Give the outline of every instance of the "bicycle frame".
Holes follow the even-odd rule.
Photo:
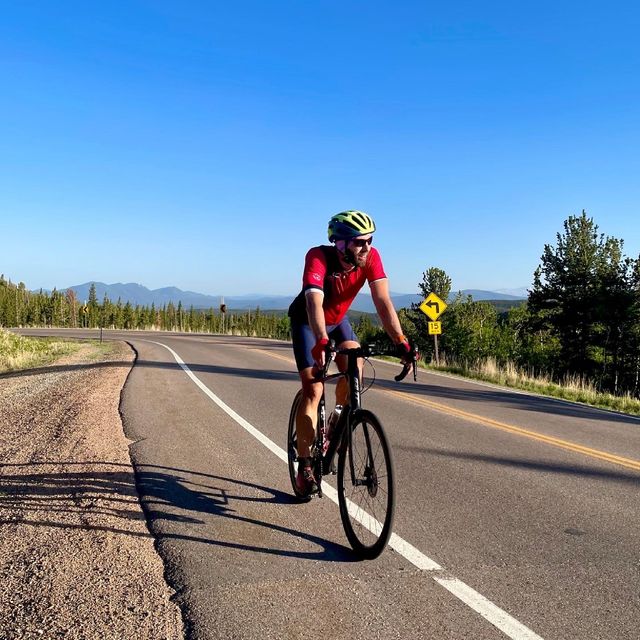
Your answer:
[[[348,349],[334,350],[330,351],[333,357],[329,357],[322,376],[323,390],[320,402],[320,418],[323,423],[318,425],[319,446],[322,446],[322,441],[326,434],[325,428],[326,424],[326,404],[324,386],[328,381],[343,377],[347,379],[349,386],[349,403],[344,409],[332,433],[327,452],[321,457],[321,474],[324,475],[339,447],[342,446],[346,431],[347,440],[344,445],[351,445],[352,432],[350,428],[351,418],[361,407],[361,390],[360,371],[358,367],[358,359],[366,355],[362,347]],[[326,372],[336,355],[347,355],[347,371],[328,375]],[[348,447],[350,459],[351,479],[354,484],[358,485],[363,483],[355,478],[354,471],[352,446]],[[369,438],[365,431],[365,437]]]

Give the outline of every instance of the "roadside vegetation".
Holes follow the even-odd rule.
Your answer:
[[[545,245],[527,300],[515,306],[479,301],[451,292],[451,278],[441,269],[431,266],[423,274],[417,290],[424,298],[432,291],[450,305],[439,319],[442,326],[436,355],[434,337],[428,334],[427,318],[416,306],[398,311],[406,335],[417,345],[427,366],[512,387],[626,412],[639,413],[640,393],[640,260],[623,255],[623,240],[601,235],[595,222],[584,213],[567,219],[554,244]],[[92,285],[88,301],[78,301],[73,291],[29,292],[23,283],[16,285],[0,275],[0,326],[129,329],[197,332],[290,339],[289,319],[281,312],[266,313],[258,309],[239,313],[228,310],[183,308],[182,303],[146,307],[98,298]],[[362,341],[384,343],[388,338],[370,314],[353,314],[354,329]]]
[[[520,370],[512,363],[507,363],[503,366],[499,366],[494,359],[489,359],[485,362],[474,365],[454,364],[441,359],[439,366],[432,362],[424,366],[428,369],[435,371],[487,382],[503,386],[570,401],[577,402],[604,409],[635,415],[640,415],[640,399],[634,398],[631,394],[617,395],[598,391],[592,383],[579,377],[570,375],[557,382],[553,381],[549,376],[528,374]]]
[[[450,304],[440,319],[443,333],[438,337],[438,353],[436,358],[434,337],[428,334],[428,318],[416,307],[399,311],[405,332],[418,347],[429,367],[460,375],[623,412],[640,414],[640,259],[624,256],[624,241],[600,233],[594,221],[583,212],[578,216],[570,216],[564,223],[562,232],[557,234],[555,244],[545,245],[528,298],[524,303],[501,312],[494,304],[451,293],[451,280],[443,269],[432,267],[426,270],[417,288],[424,298],[432,291]],[[360,326],[360,338],[376,341],[386,339],[380,329],[370,324]]]
[[[0,328],[0,374],[10,371],[22,370],[44,365],[55,360],[61,356],[75,352],[79,347],[78,343],[46,338],[30,338],[20,336]]]

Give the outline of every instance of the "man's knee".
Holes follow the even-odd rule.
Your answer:
[[[346,372],[348,360],[346,355],[340,355],[336,357],[336,364],[339,371],[343,373]],[[361,346],[357,341],[351,340],[346,340],[339,344],[337,348],[340,349],[346,349],[357,348]]]
[[[314,404],[319,402],[322,395],[323,387],[323,383],[317,380],[313,374],[312,368],[308,368],[300,372],[300,376],[302,385],[303,395],[306,400]]]

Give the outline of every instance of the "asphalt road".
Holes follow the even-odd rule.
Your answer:
[[[104,332],[111,339],[125,339],[137,350],[137,360],[124,389],[121,407],[144,506],[171,584],[177,591],[191,638],[486,638],[639,639],[640,633],[640,422],[634,418],[420,371],[418,381],[393,382],[399,366],[375,361],[376,384],[362,399],[381,419],[391,440],[395,460],[398,495],[394,533],[416,549],[406,554],[398,544],[374,561],[356,561],[347,544],[336,505],[325,497],[301,505],[292,498],[286,464],[238,422],[243,420],[284,450],[289,407],[298,386],[290,345],[273,341],[233,337],[131,332]],[[167,347],[172,350],[208,391],[198,387]]]

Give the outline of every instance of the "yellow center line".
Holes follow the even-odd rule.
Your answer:
[[[252,348],[253,351],[259,352],[266,355],[285,361],[289,363],[295,364],[295,359],[291,358],[269,351],[257,348]]]
[[[638,471],[640,471],[640,461],[623,457],[551,436],[542,434],[512,425],[507,424],[435,402],[403,392],[384,389],[377,389],[377,391],[438,411],[511,433],[542,442],[564,449],[602,460]]]
[[[507,424],[455,408],[404,392],[377,388],[377,392],[388,394],[403,400],[470,421],[551,445],[560,448],[635,470],[640,472],[640,461],[620,456],[551,436],[545,435],[516,426]],[[268,351],[260,349],[253,349],[266,355],[295,364],[293,359]]]

